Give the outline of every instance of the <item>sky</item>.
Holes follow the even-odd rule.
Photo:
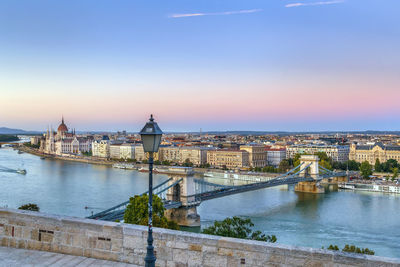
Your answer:
[[[50,125],[57,127],[63,114],[68,126],[78,130],[139,131],[152,113],[163,131],[257,130],[268,131],[309,131],[400,130],[400,0],[171,0],[167,1],[107,0],[18,0],[2,0],[0,4],[0,126],[33,130],[44,130]]]

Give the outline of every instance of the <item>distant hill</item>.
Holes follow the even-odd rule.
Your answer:
[[[27,131],[20,129],[15,129],[4,127],[0,127],[0,134],[40,134],[40,132],[34,131]]]

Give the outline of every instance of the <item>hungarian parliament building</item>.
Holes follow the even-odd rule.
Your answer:
[[[86,137],[78,137],[74,131],[69,132],[68,128],[64,122],[64,118],[62,118],[61,124],[57,127],[57,132],[54,132],[53,129],[48,129],[40,141],[40,149],[43,153],[60,155],[67,154],[80,154],[83,152],[89,152],[91,149],[91,142],[93,141]]]

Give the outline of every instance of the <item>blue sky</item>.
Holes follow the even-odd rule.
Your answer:
[[[37,1],[1,1],[0,6],[0,87],[3,98],[0,103],[0,126],[42,130],[49,124],[55,125],[63,113],[70,126],[83,130],[135,130],[142,125],[150,113],[154,113],[166,130],[291,130],[400,130],[400,108],[398,101],[400,94],[400,2],[396,0],[293,1],[280,0],[211,1]]]

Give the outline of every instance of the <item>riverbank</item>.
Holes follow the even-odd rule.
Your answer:
[[[119,165],[128,164],[134,167],[126,168],[122,168],[120,169],[137,170],[141,170],[146,171],[148,167],[148,164],[129,163],[122,161],[109,160],[101,158],[80,156],[63,156],[48,154],[41,152],[37,149],[28,147],[22,144],[14,147],[23,152],[46,158],[78,162],[90,164],[94,164],[111,166],[121,164]],[[279,175],[279,173],[267,173],[245,172],[237,172],[218,169],[212,168],[203,168],[193,167],[194,172],[197,174],[205,175],[203,174],[213,172],[211,173],[219,174],[223,177],[228,175],[229,176],[246,175],[264,177],[274,177]],[[161,165],[154,165],[155,168],[165,169],[177,166]]]
[[[51,159],[64,160],[78,162],[92,164],[97,164],[111,166],[116,162],[97,158],[89,157],[75,156],[71,157],[54,155],[43,153],[34,148],[30,148],[26,146],[21,144],[21,145],[14,147],[16,148],[20,151],[38,156]]]

